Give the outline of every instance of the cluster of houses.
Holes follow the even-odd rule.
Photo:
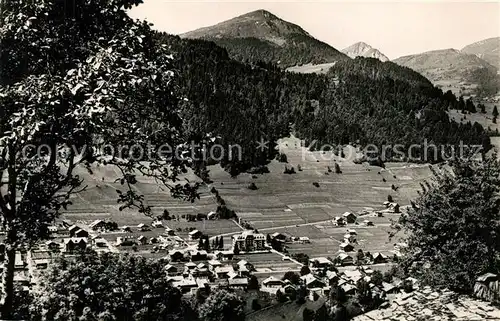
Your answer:
[[[215,258],[217,255],[211,255],[210,259],[205,251],[200,251],[191,256],[191,261],[181,264],[175,264],[175,256],[178,252],[173,250],[169,255],[171,262],[165,266],[165,270],[168,280],[173,286],[179,288],[184,294],[193,294],[200,289],[204,289],[208,286],[215,287],[225,287],[235,289],[240,289],[247,290],[249,283],[249,279],[254,268],[248,261],[241,260],[234,264],[228,264]],[[195,263],[199,260],[203,262]]]
[[[326,258],[315,258],[310,260],[310,273],[300,276],[299,282],[292,283],[294,281],[285,278],[281,279],[271,276],[262,281],[261,291],[277,294],[278,290],[282,294],[288,296],[297,293],[299,287],[305,287],[310,296],[324,296],[328,297],[332,287],[341,287],[347,295],[355,295],[358,291],[357,287],[358,281],[363,280],[367,283],[373,294],[382,297],[388,294],[392,294],[400,292],[403,286],[404,280],[395,279],[392,283],[378,281],[376,285],[372,281],[373,269],[360,267],[356,269],[340,272],[332,268],[335,264]],[[418,287],[418,281],[412,277],[405,280],[410,281],[414,287]]]

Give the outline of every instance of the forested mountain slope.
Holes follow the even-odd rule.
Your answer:
[[[226,155],[223,162],[227,169],[236,174],[275,157],[273,146],[276,139],[287,135],[292,131],[308,142],[315,140],[333,145],[359,141],[360,145],[374,144],[378,146],[386,144],[420,144],[424,141],[446,144],[489,144],[489,139],[483,128],[477,124],[460,125],[450,120],[446,112],[447,108],[458,104],[454,95],[445,95],[424,77],[412,70],[389,62],[383,63],[376,59],[364,58],[350,59],[337,64],[325,75],[288,73],[274,64],[261,63],[245,64],[231,59],[226,50],[209,41],[184,39],[160,33],[158,40],[171,46],[180,76],[177,84],[188,101],[181,106],[181,113],[192,136],[202,136],[208,133],[219,136],[222,144],[240,144],[244,151],[244,159],[240,161],[230,160]],[[257,143],[261,138],[271,142],[270,149],[259,150]]]

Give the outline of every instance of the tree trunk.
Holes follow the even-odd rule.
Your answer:
[[[2,318],[7,320],[10,319],[13,313],[13,297],[14,293],[13,283],[14,277],[15,255],[16,251],[15,247],[9,244],[6,244],[5,253],[5,261],[3,277],[2,290],[2,303],[1,314]]]

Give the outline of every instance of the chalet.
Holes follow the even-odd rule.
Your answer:
[[[155,228],[164,228],[164,226],[162,222],[160,221],[155,221],[152,223],[152,227]]]
[[[208,220],[212,220],[216,219],[216,212],[214,211],[212,211],[207,214],[207,218]]]
[[[248,287],[248,279],[246,278],[234,278],[228,280],[228,284],[229,288],[235,289],[239,289],[246,290]]]
[[[347,296],[348,295],[353,295],[355,294],[357,290],[356,286],[350,283],[344,283],[341,287]]]
[[[244,277],[242,276],[248,277],[250,276],[252,271],[253,271],[253,266],[252,268],[248,268],[248,266],[240,266],[238,271],[240,276]]]
[[[197,267],[193,272],[192,270],[192,275],[193,277],[207,279],[207,280],[212,276],[212,272],[207,269],[209,268],[205,267],[201,268]]]
[[[217,260],[224,261],[230,260],[233,258],[234,254],[235,253],[231,250],[226,250],[224,251],[215,251],[214,253],[217,259]]]
[[[373,256],[373,262],[374,264],[387,263],[388,259],[389,258],[385,255],[379,252],[375,252],[377,253],[373,253],[372,258]]]
[[[338,226],[345,226],[346,224],[346,222],[344,218],[342,217],[335,217],[333,221],[334,224]]]
[[[64,239],[64,248],[66,252],[73,252],[77,250],[84,251],[87,247],[88,242],[86,238],[66,238],[68,239]]]
[[[57,233],[59,229],[58,226],[52,225],[50,226],[48,226],[48,232],[52,234],[55,233]]]
[[[344,242],[347,243],[355,243],[357,241],[356,236],[357,235],[351,235],[353,234],[346,233],[344,236]]]
[[[202,235],[202,233],[201,232],[197,230],[192,230],[194,231],[189,232],[189,237],[191,240],[195,240],[201,237]]]
[[[374,226],[374,223],[372,221],[368,220],[364,220],[363,223],[365,226]]]
[[[185,264],[185,268],[188,270],[194,270],[197,266],[196,264],[192,262],[189,262]]]
[[[221,266],[222,265],[220,261],[216,260],[211,260],[207,262],[209,269],[209,270],[214,271],[215,269],[216,268]]]
[[[340,246],[339,245],[341,251],[346,252],[352,252],[354,250],[354,246],[352,244],[345,242],[343,243],[341,243]]]
[[[72,238],[73,237],[75,236],[74,233],[79,230],[81,229],[78,226],[74,225],[73,225],[68,228],[69,234]]]
[[[332,265],[333,265],[333,262],[324,257],[320,257],[316,258],[313,258],[309,260],[310,264],[310,266],[314,268],[318,268],[322,269],[323,268],[327,268]]]
[[[248,230],[238,235],[233,235],[233,247],[238,247],[242,251],[249,252],[257,250],[264,250],[265,246],[266,238],[264,234],[257,233],[252,230]]]
[[[149,244],[154,245],[152,244],[157,244],[159,242],[158,238],[154,237],[151,237],[149,240]]]
[[[246,269],[251,270],[253,269],[253,265],[247,261],[245,260],[241,260],[237,262],[237,264],[240,269],[243,268],[248,268]]]
[[[86,239],[89,235],[90,234],[86,231],[82,229],[79,229],[75,231],[73,237],[77,237],[81,238],[85,237]]]
[[[176,235],[175,234],[175,231],[172,229],[168,227],[165,227],[165,235],[172,236]]]
[[[296,288],[293,284],[289,283],[285,284],[280,288],[280,290],[283,294],[290,295],[294,295],[292,294],[296,293]]]
[[[108,247],[107,242],[106,240],[100,237],[99,237],[92,240],[92,245],[98,248],[106,248]]]
[[[204,290],[205,294],[208,295],[210,294],[210,286],[208,280],[204,279],[197,278],[196,280],[198,287],[198,289]]]
[[[290,242],[291,238],[291,236],[284,233],[283,233],[276,232],[271,235],[271,238],[279,241],[284,243],[289,242]]]
[[[214,271],[218,279],[219,278],[226,278],[230,277],[227,275],[231,272],[234,272],[234,270],[232,266],[220,266],[216,268],[215,269]]]
[[[363,278],[363,274],[358,270],[347,270],[343,272],[346,278],[354,282],[355,283],[361,279]]]
[[[192,262],[193,261],[196,261],[207,260],[208,255],[207,251],[203,250],[195,250],[189,252],[191,257]]]
[[[93,231],[104,230],[106,227],[106,223],[102,220],[96,220],[89,224],[89,226]]]
[[[352,235],[357,236],[357,234],[356,230],[352,229],[348,229],[347,232],[348,234]]]
[[[269,288],[281,288],[284,284],[284,282],[282,280],[278,279],[273,276],[271,276],[266,279],[262,281],[262,285]]]
[[[238,273],[235,272],[237,271],[232,270],[234,271],[230,271],[227,275],[228,279],[230,279],[241,278]]]
[[[332,271],[327,271],[326,274],[326,278],[329,282],[330,285],[337,283],[339,280],[339,276],[336,272]]]
[[[355,223],[357,218],[356,215],[351,212],[345,212],[342,216],[348,224],[349,223]]]
[[[143,223],[137,225],[138,230],[144,232],[144,231],[148,231],[150,230],[149,226]]]
[[[140,244],[145,245],[147,243],[147,239],[144,235],[140,235],[137,239]]]
[[[120,230],[124,232],[128,232],[131,233],[132,231],[130,227],[131,226],[123,226],[119,228],[121,229]]]
[[[215,279],[213,283],[210,285],[216,288],[227,288],[229,287],[229,283],[227,278],[218,278],[220,279]]]
[[[303,244],[307,244],[311,242],[310,241],[309,237],[302,236],[304,237],[299,237],[299,243]]]
[[[136,242],[133,236],[119,236],[121,237],[117,237],[116,244],[118,246],[131,246],[136,244]]]
[[[351,265],[355,262],[354,261],[353,258],[345,253],[340,253],[337,257],[337,259],[342,266]]]
[[[314,275],[310,273],[301,277],[301,279],[304,283],[308,289],[317,288],[322,288],[326,286],[326,284],[314,276]]]
[[[172,250],[170,251],[169,251],[168,255],[171,261],[175,262],[180,261],[184,259],[184,251],[180,250]]]
[[[177,267],[174,266],[170,264],[167,264],[165,267],[165,271],[167,275],[167,276],[171,276],[178,275],[178,271]]]
[[[52,251],[56,251],[60,249],[60,244],[52,240],[50,240],[45,242],[45,245],[47,249]]]
[[[177,288],[183,293],[187,293],[191,292],[192,289],[197,289],[198,287],[198,285],[194,278],[186,278],[184,279],[180,280],[182,281],[173,282],[172,285]]]

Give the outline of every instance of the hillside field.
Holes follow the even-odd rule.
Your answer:
[[[421,182],[432,177],[429,165],[420,165],[400,163],[387,163],[385,169],[364,164],[358,165],[347,159],[341,159],[328,152],[307,152],[298,140],[292,137],[280,141],[281,151],[287,155],[288,165],[295,168],[297,174],[284,174],[285,163],[274,161],[269,164],[270,173],[254,176],[245,173],[233,178],[218,166],[209,167],[213,184],[202,187],[200,200],[191,203],[171,198],[169,193],[159,188],[152,180],[141,177],[136,187],[143,193],[156,216],[166,209],[175,217],[186,214],[207,213],[216,209],[215,199],[209,191],[212,186],[217,189],[229,208],[236,211],[240,220],[248,222],[262,233],[287,232],[294,236],[308,236],[312,241],[308,244],[287,244],[290,253],[306,253],[311,257],[336,255],[347,228],[354,228],[358,233],[358,242],[354,251],[361,249],[372,252],[383,252],[390,255],[396,240],[388,241],[391,219],[397,219],[398,214],[386,214],[382,217],[358,217],[358,224],[347,227],[334,227],[331,220],[347,211],[381,210],[389,194],[402,205],[407,205],[411,199],[415,198]],[[112,169],[97,168],[92,175],[86,174],[88,190],[73,198],[73,204],[62,217],[76,223],[87,224],[96,219],[110,219],[121,225],[135,226],[141,223],[150,224],[152,219],[131,210],[118,211],[115,189],[121,186],[114,182],[116,174]],[[164,223],[190,244],[195,245],[197,241],[188,241],[188,228],[195,228],[210,236],[223,235],[226,250],[231,247],[231,235],[242,232],[242,228],[235,221],[229,220],[190,222],[175,219]],[[270,254],[247,255],[264,277],[269,272],[282,272],[283,263],[278,255]],[[143,233],[133,229],[133,236],[144,235],[148,238],[163,233],[162,228]],[[150,254],[152,246],[145,245],[139,248],[139,253],[159,258],[166,253]],[[333,170],[335,161],[339,163],[342,173],[336,175]],[[368,228],[361,224],[367,218],[376,225]],[[102,235],[112,243],[119,234]],[[253,181],[259,189],[253,190],[246,188]],[[297,266],[288,261],[285,267]],[[391,189],[391,185],[398,187],[397,193]],[[299,163],[303,171],[297,170]],[[316,181],[320,187],[312,186]],[[191,179],[196,179],[191,175],[187,175]],[[328,172],[328,165],[333,172]]]

